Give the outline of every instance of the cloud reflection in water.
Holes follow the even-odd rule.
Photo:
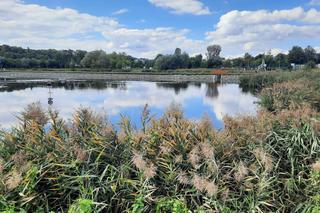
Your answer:
[[[115,124],[119,119],[119,113],[128,114],[139,126],[139,116],[144,105],[148,104],[152,112],[159,116],[173,103],[181,105],[185,113],[186,117],[196,120],[200,119],[204,114],[208,114],[212,119],[216,128],[222,128],[222,119],[224,115],[253,114],[257,111],[254,103],[258,99],[250,94],[243,93],[239,87],[235,84],[218,85],[213,83],[166,83],[144,82],[107,82],[99,81],[97,82],[88,82],[56,83],[51,90],[54,101],[53,107],[59,110],[61,116],[65,118],[71,118],[74,111],[80,106],[91,107],[93,110],[106,112],[110,120]],[[11,84],[7,88],[0,91],[0,121],[1,127],[8,128],[17,122],[15,115],[18,115],[24,108],[28,104],[39,101],[43,106],[47,106],[49,91],[47,86],[38,82],[37,84]]]

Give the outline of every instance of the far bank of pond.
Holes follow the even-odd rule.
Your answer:
[[[121,81],[142,81],[165,82],[200,82],[205,83],[216,82],[217,80],[221,83],[239,83],[239,75],[222,75],[221,79],[217,79],[217,76],[213,75],[205,74],[198,75],[188,74],[145,74],[141,73],[137,74],[127,73],[103,73],[95,72],[91,73],[77,72],[47,72],[35,71],[31,72],[19,71],[12,71],[8,72],[0,72],[0,83],[2,82],[13,80],[39,79],[43,79],[56,81],[73,80],[98,80]]]

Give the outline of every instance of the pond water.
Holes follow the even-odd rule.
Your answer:
[[[110,121],[115,124],[120,120],[120,114],[130,117],[135,125],[140,126],[140,117],[143,107],[148,104],[153,115],[159,118],[172,103],[177,104],[181,106],[186,117],[193,120],[198,120],[206,114],[212,119],[214,126],[218,129],[223,128],[223,115],[229,115],[233,116],[240,115],[254,115],[257,109],[255,102],[259,100],[250,93],[244,93],[237,84],[196,83],[148,82],[137,82],[133,81],[121,82],[99,81],[65,82],[58,82],[48,86],[45,82],[31,81],[27,82],[19,82],[7,84],[6,87],[0,88],[0,126],[3,128],[9,128],[18,122],[16,116],[29,104],[35,102],[40,102],[44,107],[48,107],[48,98],[52,96],[53,100],[52,107],[58,110],[63,118],[70,119],[75,110],[81,106],[85,107],[89,107],[96,111],[106,113]]]

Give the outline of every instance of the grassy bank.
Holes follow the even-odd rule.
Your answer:
[[[186,69],[164,70],[160,70],[152,69],[154,70],[144,69],[140,69],[136,68],[132,69],[109,69],[87,68],[72,68],[74,69],[68,68],[41,68],[27,69],[23,69],[11,68],[13,69],[0,70],[0,72],[44,72],[67,73],[104,73],[127,74],[132,74],[143,75],[148,74],[153,75],[177,75],[181,74],[186,75],[211,75],[213,70],[217,70],[213,68],[194,68]],[[239,69],[233,68],[223,69],[226,75],[250,75],[255,74],[255,71],[253,70],[244,71]]]
[[[249,91],[254,92],[259,94],[261,99],[261,105],[270,111],[276,111],[293,108],[299,106],[308,106],[320,111],[320,70],[312,70],[314,71],[294,72],[281,72],[271,73],[242,76],[240,78],[240,87],[245,91]]]
[[[2,131],[0,137],[0,211],[13,212],[100,212],[241,212],[320,212],[320,113],[310,99],[302,99],[304,104],[297,104],[291,101],[279,104],[291,97],[291,91],[277,88],[291,88],[293,82],[272,83],[263,90],[280,95],[272,95],[274,109],[261,109],[255,117],[224,118],[225,130],[217,131],[213,128],[209,119],[205,117],[198,123],[185,119],[180,109],[174,105],[159,119],[151,118],[147,107],[142,111],[141,119],[142,129],[137,129],[132,126],[130,120],[124,117],[118,130],[102,116],[84,108],[77,110],[71,123],[60,118],[58,112],[44,110],[38,104],[29,105],[21,115],[20,126],[9,131]]]
[[[250,75],[244,75],[240,77],[240,86],[243,90],[247,91],[256,92],[260,92],[263,88],[271,86],[276,83],[280,83],[285,82],[292,80],[302,80],[311,82],[315,84],[319,87],[320,70],[318,68],[317,70],[295,71],[290,71],[292,72],[287,71],[267,72],[258,73]]]
[[[188,69],[166,70],[160,70],[138,69],[127,69],[129,70],[121,69],[107,69],[85,68],[76,68],[72,69],[68,68],[62,69],[48,69],[38,68],[36,69],[8,69],[4,71],[7,72],[42,72],[73,73],[105,73],[126,74],[151,74],[149,75],[156,74],[162,74],[166,75],[171,74],[176,74],[197,75],[204,75],[211,74],[212,69]]]

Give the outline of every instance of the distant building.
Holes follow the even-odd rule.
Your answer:
[[[301,70],[305,68],[305,65],[303,64],[299,64],[291,63],[291,66],[293,70]]]

